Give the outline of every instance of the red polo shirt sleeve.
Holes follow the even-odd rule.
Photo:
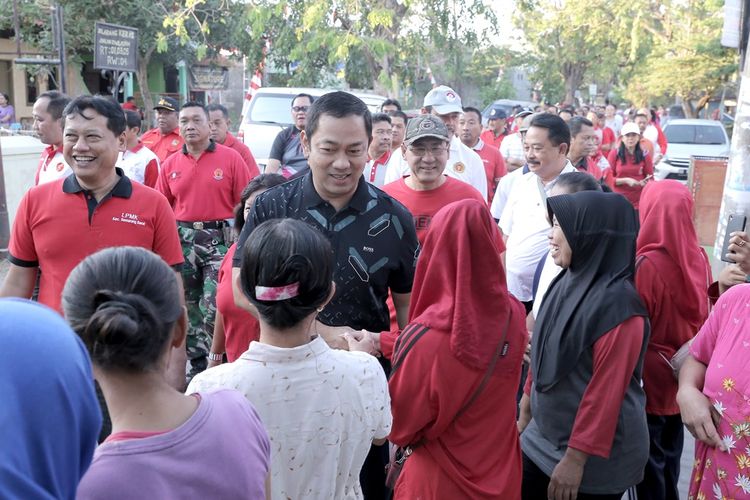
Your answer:
[[[174,208],[175,198],[171,191],[169,183],[167,179],[168,173],[168,167],[169,162],[165,162],[162,168],[158,174],[157,183],[156,181],[155,189],[162,193],[171,207]]]
[[[176,266],[180,265],[184,262],[184,258],[178,233],[177,228],[176,220],[172,209],[164,197],[159,196],[159,201],[157,202],[156,217],[154,232],[153,252],[161,256],[163,260],[172,266]]]
[[[593,344],[593,371],[591,379],[580,403],[568,446],[585,453],[608,459],[611,449],[623,399],[640,354],[644,332],[644,317],[633,316],[605,334]]]
[[[147,165],[145,169],[144,176],[144,185],[149,186],[147,187],[155,188],[158,178],[159,169],[158,166],[158,159],[152,159]]]
[[[17,210],[13,225],[9,247],[10,261],[14,264],[23,267],[36,267],[38,264],[38,259],[32,233],[31,222],[31,212],[30,200],[34,187],[24,195]]]

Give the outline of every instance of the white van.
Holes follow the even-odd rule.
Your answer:
[[[291,102],[296,95],[303,93],[311,95],[315,98],[334,91],[334,89],[298,88],[262,87],[254,94],[241,121],[238,136],[250,149],[262,171],[266,166],[272,145],[279,132],[285,127],[292,126],[291,111]],[[387,98],[379,95],[347,91],[363,100],[372,113],[379,111],[381,103]]]

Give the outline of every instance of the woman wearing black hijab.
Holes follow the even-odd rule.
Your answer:
[[[641,480],[649,449],[645,409],[645,395],[641,386],[641,376],[649,329],[647,313],[633,284],[635,252],[638,224],[635,209],[618,193],[582,192],[548,198],[547,204],[553,226],[550,236],[550,254],[563,270],[551,284],[536,323],[532,341],[531,367],[532,381],[527,384],[518,428],[523,430],[522,443],[524,466],[523,499],[619,499],[626,490]]]

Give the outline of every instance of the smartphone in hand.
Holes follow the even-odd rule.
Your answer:
[[[721,253],[721,260],[727,262],[733,263],[735,262],[726,256],[729,252],[728,248],[730,244],[731,234],[738,231],[744,231],[745,229],[747,219],[745,215],[739,214],[731,214],[728,219],[727,224],[724,241]]]

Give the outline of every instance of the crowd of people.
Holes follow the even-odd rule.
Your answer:
[[[9,244],[10,269],[0,289],[0,333],[3,337],[0,390],[8,403],[0,415],[4,450],[0,459],[0,496],[11,498],[66,498],[479,499],[618,499],[631,490],[640,499],[677,499],[684,424],[698,441],[689,498],[750,498],[750,423],[744,355],[749,346],[750,238],[744,231],[731,235],[728,264],[715,282],[693,226],[691,192],[677,181],[652,182],[653,166],[666,149],[656,116],[648,108],[620,115],[614,106],[507,111],[493,106],[486,116],[445,85],[426,94],[419,114],[410,118],[392,98],[375,114],[349,92],[296,96],[291,103],[291,126],[278,134],[263,175],[249,149],[232,135],[226,107],[159,98],[155,128],[144,132],[140,113],[104,96],[68,97],[55,91],[41,94],[34,106],[35,129],[45,145],[34,183],[19,205]]]

